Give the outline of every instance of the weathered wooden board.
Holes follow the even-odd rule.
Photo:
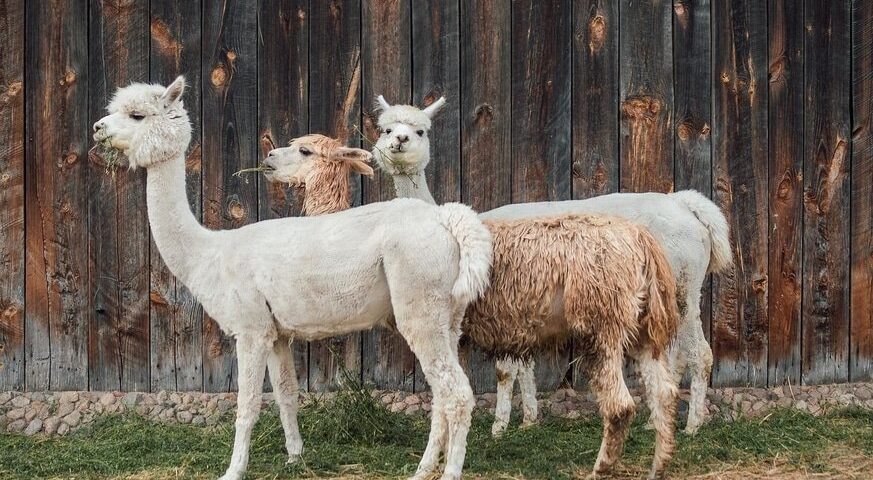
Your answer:
[[[618,191],[619,179],[618,82],[618,58],[619,28],[618,3],[606,0],[573,0],[573,23],[572,147],[573,198],[581,199]]]
[[[714,1],[713,16],[713,106],[714,186],[718,203],[727,217],[731,228],[732,244],[737,266],[733,273],[716,278],[714,285],[714,306],[712,344],[716,361],[713,370],[713,383],[764,385],[767,379],[768,325],[767,321],[768,227],[767,135],[768,123],[767,100],[767,5],[753,0]]]
[[[245,1],[233,0],[225,2],[209,1],[203,3],[202,53],[203,91],[203,220],[210,228],[237,228],[258,219],[257,181],[249,177],[234,176],[235,171],[256,166],[260,155],[258,144],[257,10]],[[224,335],[213,320],[205,315],[203,337],[203,353],[204,388],[208,391],[223,391],[235,389],[235,347],[232,339]]]
[[[509,96],[511,76],[511,11],[509,2],[496,1],[461,0],[460,82],[462,89],[459,100],[460,106],[461,137],[462,199],[477,211],[486,211],[511,202],[511,105]],[[494,391],[496,384],[494,362],[478,350],[463,347],[468,374],[475,392]]]
[[[803,4],[793,1],[773,0],[769,4],[769,172],[770,183],[768,305],[769,317],[768,380],[771,385],[787,383],[799,384],[801,361],[800,356],[802,267],[801,262],[803,159],[803,127]]]
[[[360,127],[361,104],[360,17],[360,0],[332,0],[328,2],[311,2],[311,38],[309,54],[310,73],[309,124],[310,131],[340,138],[349,145],[360,146],[360,137],[354,130]],[[356,333],[332,339],[310,343],[309,371],[310,385],[313,390],[321,390],[338,387],[346,374],[359,378],[361,370],[361,334]],[[360,179],[356,178],[351,184],[355,206],[360,204]]]
[[[420,106],[429,105],[444,95],[448,101],[434,119],[429,134],[431,159],[427,169],[429,188],[438,204],[460,200],[461,183],[460,168],[460,131],[459,122],[461,93],[460,86],[460,9],[459,0],[425,0],[414,3],[412,10],[413,102]],[[420,365],[416,364],[415,381],[415,392],[426,389],[427,385]],[[465,360],[469,355],[469,347],[461,355]]]
[[[804,144],[804,167],[803,300],[802,377],[804,383],[840,382],[848,380],[849,340],[849,260],[850,236],[846,216],[849,210],[850,184],[850,160],[851,30],[850,0],[826,2],[809,0],[804,3],[805,15],[805,39],[804,62],[805,77]]]
[[[555,2],[519,1],[512,4],[511,128],[512,134],[512,202],[522,202],[569,199],[571,195],[571,48],[571,4],[568,0]],[[568,368],[570,347],[538,356],[536,370],[538,386],[545,389],[552,389],[563,380]],[[528,35],[521,32],[547,32],[549,35]]]
[[[658,191],[667,192],[673,190],[673,80],[672,7],[671,2],[652,0],[621,0],[620,5],[620,34],[619,47],[620,69],[619,84],[621,128],[621,147],[620,190],[629,192]]]
[[[853,3],[852,20],[852,76],[853,80],[852,91],[852,134],[851,239],[851,286],[850,381],[873,381],[873,2],[857,0]]]
[[[309,127],[309,74],[308,42],[310,34],[311,15],[309,11],[309,2],[299,0],[289,1],[264,0],[260,3],[258,21],[259,31],[258,40],[258,137],[262,143],[267,139],[278,147],[287,145],[292,139],[308,133]],[[295,195],[291,188],[279,183],[268,183],[260,173],[244,176],[244,182],[258,183],[259,209],[259,220],[301,215],[302,195]],[[308,389],[308,369],[309,347],[306,341],[296,341],[293,346],[295,366],[301,389]],[[268,153],[259,148],[252,160],[255,164]]]
[[[30,390],[82,390],[88,388],[88,264],[87,205],[88,151],[90,144],[90,125],[88,111],[88,35],[87,0],[67,0],[52,2],[26,2],[25,30],[26,142],[25,149],[26,259],[25,348],[26,388]]]
[[[24,47],[24,0],[0,0],[0,391],[23,390],[25,382],[24,357],[24,316],[25,312],[24,271],[25,253],[24,196]]]
[[[115,172],[97,160],[88,163],[88,233],[89,237],[88,302],[89,335],[88,358],[89,389],[97,391],[119,390],[140,391],[149,389],[149,312],[147,292],[149,281],[149,245],[145,195],[145,174],[143,170]],[[126,0],[118,2],[91,2],[89,12],[89,76],[88,93],[91,123],[106,115],[105,108],[117,88],[135,81],[144,82],[149,78],[149,2],[142,0]]]
[[[203,356],[202,326],[203,318],[202,308],[187,288],[172,275],[152,241],[150,245],[150,260],[151,278],[149,291],[151,338],[151,391],[158,391],[162,389],[183,391],[200,390],[203,384],[202,360]],[[150,13],[150,76],[152,82],[167,85],[178,75],[184,74],[187,85],[183,100],[192,124],[192,140],[186,155],[186,190],[190,207],[198,219],[202,219],[201,130],[201,6],[199,2],[152,2]]]
[[[363,132],[374,142],[378,137],[377,125],[378,113],[375,109],[375,97],[382,94],[390,104],[408,103],[412,101],[412,82],[411,27],[411,4],[406,0],[362,0],[362,41],[361,46],[363,81],[362,114]],[[364,381],[373,383],[379,387],[412,390],[414,382],[415,358],[400,334],[383,330],[374,330],[363,334],[362,351],[362,373]],[[363,184],[364,202],[368,203],[395,198],[390,178],[378,175],[373,180],[365,180]]]
[[[712,115],[712,104],[711,4],[710,0],[682,0],[673,2],[674,79],[673,83],[674,97],[674,190],[693,189],[711,197],[712,185],[712,146],[711,137]],[[701,293],[700,318],[704,333],[709,339],[711,331],[711,283],[707,278]]]

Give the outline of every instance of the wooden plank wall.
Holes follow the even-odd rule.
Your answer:
[[[737,270],[705,284],[701,316],[716,357],[712,382],[718,386],[873,380],[873,6],[865,0],[673,0],[424,0],[198,0],[55,0],[51,2],[0,1],[0,289],[0,390],[234,390],[234,345],[168,271],[148,235],[143,172],[119,172],[114,178],[88,159],[91,129],[115,88],[133,81],[167,82],[184,73],[189,86],[184,100],[195,128],[186,166],[190,208],[211,228],[235,228],[255,221],[300,214],[300,198],[292,191],[232,173],[257,163],[267,144],[281,145],[308,131],[339,135],[355,145],[366,145],[354,126],[376,137],[374,96],[383,93],[390,102],[426,105],[445,94],[449,103],[434,123],[429,181],[438,202],[461,200],[482,211],[512,202],[582,198],[613,192],[699,190],[722,206],[731,225]],[[381,388],[423,389],[427,387],[404,341],[388,331],[371,331],[294,347],[302,387],[315,391],[336,387],[346,371]],[[573,346],[538,359],[538,379],[542,388],[581,383],[567,368]],[[493,362],[468,345],[460,350],[476,391],[494,389]],[[391,181],[379,176],[354,182],[356,205],[393,198]]]

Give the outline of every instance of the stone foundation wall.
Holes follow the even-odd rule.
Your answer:
[[[89,392],[0,392],[0,431],[25,434],[64,435],[93,421],[97,416],[131,412],[162,422],[201,425],[212,425],[236,406],[235,393],[183,393],[162,391],[157,393]],[[856,406],[873,409],[873,382],[802,387],[785,386],[768,389],[762,388],[738,388],[708,389],[707,404],[711,416],[731,420],[740,416],[758,416],[776,406],[796,409],[818,415],[833,407]],[[590,392],[562,389],[540,395],[540,411],[569,418],[596,414],[596,405]],[[427,414],[430,410],[431,393],[414,394],[403,392],[374,391],[373,395],[381,401],[390,411],[411,414]],[[493,412],[496,396],[492,393],[477,395],[477,408]],[[316,399],[322,401],[331,399],[332,393],[303,393],[301,400],[304,405]],[[681,394],[680,414],[687,406],[688,392],[684,389]],[[272,405],[272,394],[264,394],[265,407]],[[641,391],[632,391],[635,402],[641,403]],[[518,397],[512,402],[518,407]]]

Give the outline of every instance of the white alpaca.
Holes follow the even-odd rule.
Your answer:
[[[698,192],[689,190],[669,194],[653,193],[634,193],[611,194],[582,200],[512,204],[479,214],[481,219],[504,220],[545,217],[571,213],[590,213],[616,215],[646,227],[662,246],[677,280],[677,292],[681,318],[677,340],[670,352],[671,367],[677,383],[688,369],[691,374],[691,395],[686,433],[694,434],[706,418],[705,397],[712,365],[712,352],[703,332],[700,316],[700,294],[707,273],[724,271],[733,264],[727,221],[718,207]],[[379,121],[382,132],[373,151],[377,163],[393,177],[398,197],[408,197],[433,202],[425,177],[425,169],[430,159],[428,132],[433,117],[446,102],[441,98],[423,110],[407,105],[391,105],[380,95],[377,100],[382,111]],[[509,421],[512,391],[516,377],[519,381],[525,424],[534,423],[537,417],[536,391],[532,361],[522,362],[506,359],[497,361],[498,383],[496,418],[492,431],[496,436],[504,431]]]
[[[528,358],[536,352],[553,350],[574,338],[582,345],[579,364],[587,373],[605,423],[602,444],[593,472],[606,473],[619,456],[635,407],[622,376],[623,360],[627,354],[639,360],[656,433],[655,454],[650,477],[661,477],[673,451],[676,387],[668,368],[666,352],[675,335],[678,318],[674,277],[660,246],[646,229],[619,218],[596,215],[569,215],[552,218],[486,222],[492,233],[494,257],[491,288],[467,310],[462,329],[474,344],[499,357]],[[264,163],[269,166],[268,180],[305,186],[305,201],[308,211],[330,213],[350,208],[350,197],[340,195],[349,190],[349,159],[365,158],[361,151],[341,146],[339,141],[319,135],[309,135],[293,141],[290,147],[272,150]]]
[[[156,245],[172,273],[188,287],[225,332],[236,338],[239,376],[238,407],[233,452],[225,479],[241,479],[247,466],[251,431],[259,412],[262,383],[267,366],[276,392],[290,462],[303,452],[297,424],[297,384],[289,342],[294,339],[315,340],[384,325],[394,315],[396,326],[420,361],[447,429],[430,431],[429,446],[446,444],[447,463],[443,479],[460,478],[473,403],[472,391],[457,358],[454,331],[468,305],[488,286],[492,244],[488,231],[469,208],[457,204],[438,208],[413,199],[378,203],[345,212],[313,218],[289,218],[265,221],[228,231],[210,231],[199,224],[188,207],[185,190],[184,152],[190,140],[191,127],[181,99],[185,85],[181,76],[169,86],[135,84],[119,90],[108,107],[109,114],[94,124],[95,140],[109,143],[126,154],[131,168],[147,168],[147,202],[149,221]],[[429,476],[425,462],[414,478]]]

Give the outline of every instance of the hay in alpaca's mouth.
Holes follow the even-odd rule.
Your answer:
[[[103,166],[104,173],[114,178],[118,169],[122,163],[121,159],[125,155],[122,151],[112,145],[111,137],[107,137],[98,141],[88,152],[89,160],[94,163]]]

